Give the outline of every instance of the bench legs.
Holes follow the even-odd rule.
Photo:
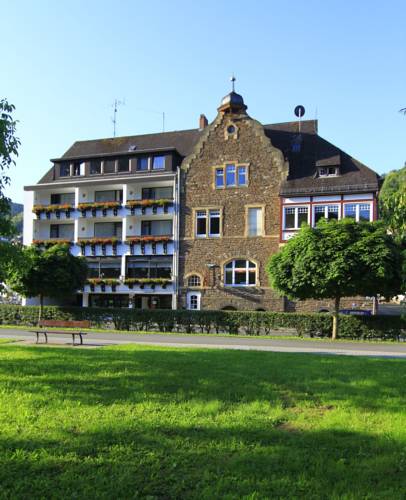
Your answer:
[[[75,336],[78,335],[80,339],[80,345],[83,345],[83,340],[82,333],[80,332],[76,333],[72,333],[73,341],[73,345],[75,345]]]
[[[48,343],[48,339],[47,334],[46,332],[41,332],[37,331],[35,332],[36,334],[36,344],[40,343],[39,342],[39,334],[42,333],[44,334],[45,338],[45,343]]]

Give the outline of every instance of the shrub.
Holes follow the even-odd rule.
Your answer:
[[[113,327],[118,330],[178,332],[191,333],[204,333],[254,335],[268,335],[279,328],[290,329],[293,334],[318,338],[331,336],[332,326],[332,316],[327,314],[306,313],[308,314],[269,312],[218,311],[160,310],[148,310],[44,306],[43,319],[68,320],[89,320],[93,327],[104,329]],[[406,318],[393,316],[362,316],[340,315],[340,326],[341,338],[369,340],[406,340]],[[0,324],[33,326],[37,324],[38,314],[38,306],[0,305]]]

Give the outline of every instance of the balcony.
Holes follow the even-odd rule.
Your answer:
[[[121,213],[122,203],[119,201],[110,201],[106,202],[98,202],[78,203],[78,210],[80,211],[81,217],[85,218],[88,217],[100,217],[115,216],[122,215]]]
[[[36,216],[37,220],[59,220],[70,219],[72,214],[76,210],[72,204],[51,204],[49,205],[34,205],[32,211]]]
[[[111,278],[89,278],[84,288],[84,293],[93,293],[97,292],[108,293],[147,293],[154,294],[159,293],[172,294],[174,291],[173,282],[171,279],[153,278],[127,278],[123,279]]]
[[[125,243],[130,246],[130,255],[172,255],[174,250],[173,245],[173,236],[131,236],[126,239]]]
[[[174,214],[174,204],[173,200],[169,199],[161,199],[157,200],[153,199],[144,199],[142,200],[129,200],[125,206],[132,216],[136,215],[141,216],[146,215],[148,216],[153,215]]]
[[[115,256],[124,253],[125,251],[122,244],[120,239],[116,237],[103,237],[105,238],[97,237],[88,237],[83,238],[79,238],[77,243],[80,247],[82,256]]]

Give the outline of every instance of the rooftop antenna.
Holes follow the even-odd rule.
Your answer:
[[[113,125],[113,137],[117,136],[116,135],[116,130],[117,116],[118,106],[123,105],[125,105],[125,100],[123,99],[122,101],[117,99],[116,98],[113,105],[113,118],[111,118]]]
[[[304,115],[305,114],[305,110],[304,106],[300,105],[299,105],[294,108],[294,113],[299,119],[299,125],[298,123],[299,135],[301,132],[301,119]]]
[[[234,74],[235,73],[233,73],[230,79],[230,80],[232,83],[232,92],[235,92],[235,84],[236,78]]]

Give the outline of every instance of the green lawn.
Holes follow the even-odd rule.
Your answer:
[[[406,490],[406,364],[404,360],[197,349],[170,349],[134,346],[107,347],[100,349],[69,349],[46,347],[25,347],[10,344],[0,346],[0,498],[196,498],[200,499],[235,498],[259,499],[264,498],[367,498],[404,499]]]

